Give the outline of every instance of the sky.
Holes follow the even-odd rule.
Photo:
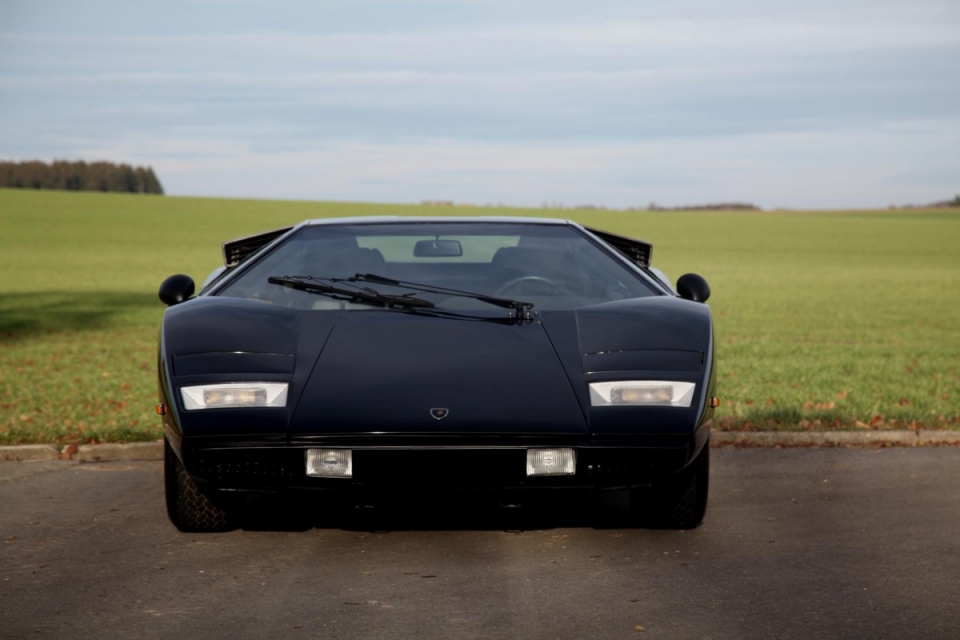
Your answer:
[[[944,201],[960,193],[960,3],[955,0],[377,0],[0,0],[0,160],[101,159],[153,167],[168,195],[408,203],[439,199],[476,205],[642,207],[745,201],[766,208],[862,208]]]

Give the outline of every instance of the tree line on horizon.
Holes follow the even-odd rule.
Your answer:
[[[163,189],[152,168],[101,161],[95,162],[55,160],[51,163],[39,161],[14,162],[10,161],[0,161],[0,187],[31,189],[44,189],[159,194],[164,194]]]

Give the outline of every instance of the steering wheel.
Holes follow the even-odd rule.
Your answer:
[[[564,288],[552,280],[538,276],[521,276],[508,281],[499,287],[495,293],[496,296],[504,296],[510,294],[511,290],[517,289],[514,293],[518,295],[564,295],[567,293]],[[532,289],[532,293],[530,290],[524,292],[524,289]],[[529,288],[524,285],[531,285]]]

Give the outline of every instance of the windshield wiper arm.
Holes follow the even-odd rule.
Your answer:
[[[418,308],[432,308],[436,305],[431,301],[406,295],[402,296],[385,294],[368,288],[358,288],[352,289],[331,285],[311,276],[301,276],[274,276],[268,277],[268,282],[294,289],[328,296],[349,301],[393,308],[413,309]],[[344,281],[340,279],[328,279],[333,282]]]
[[[433,293],[473,299],[514,311],[521,319],[530,321],[533,303],[486,295],[454,289],[392,279],[380,275],[367,273],[363,274],[358,273],[345,280],[349,282],[366,282],[400,287],[427,293]]]

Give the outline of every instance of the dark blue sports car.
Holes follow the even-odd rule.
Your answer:
[[[169,277],[159,293],[168,306],[159,335],[159,411],[164,423],[166,498],[170,519],[182,531],[219,531],[233,527],[249,493],[309,489],[336,491],[418,489],[473,489],[514,491],[540,488],[630,490],[631,515],[639,525],[690,529],[702,521],[708,500],[709,432],[715,406],[713,333],[706,281],[693,273],[679,278],[675,289],[650,263],[650,244],[559,220],[508,218],[423,218],[375,217],[318,220],[224,243],[224,262],[194,298],[194,281],[184,274]]]

